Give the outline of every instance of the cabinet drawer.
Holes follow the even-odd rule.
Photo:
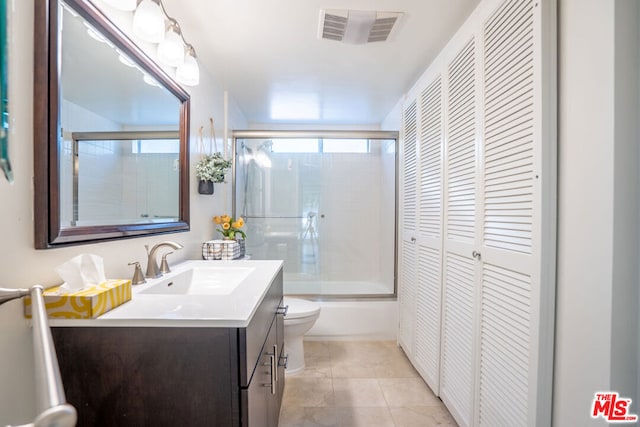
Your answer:
[[[281,268],[273,281],[263,300],[256,310],[250,323],[247,328],[240,328],[238,331],[239,345],[240,387],[247,387],[251,381],[251,377],[257,365],[260,353],[276,313],[277,309],[281,305],[283,290],[283,281],[282,270]]]
[[[241,389],[241,427],[264,427],[277,426],[277,416],[275,413],[275,404],[279,403],[277,399],[277,384],[273,370],[276,362],[272,360],[275,356],[272,351],[276,341],[275,338],[276,326],[274,321],[269,331],[263,346],[260,351],[258,362],[255,368],[249,387]]]

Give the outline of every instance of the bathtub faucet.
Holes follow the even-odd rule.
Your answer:
[[[146,273],[146,277],[151,278],[157,278],[162,276],[157,260],[156,253],[161,247],[169,247],[178,250],[184,248],[181,244],[169,241],[165,241],[154,245],[149,251],[149,246],[145,245],[148,257],[147,268]]]

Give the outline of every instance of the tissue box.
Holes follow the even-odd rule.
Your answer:
[[[76,292],[58,294],[59,287],[55,287],[45,290],[43,294],[47,313],[49,318],[95,318],[120,305],[130,300],[132,295],[131,288],[131,280],[109,280],[96,286]],[[31,318],[31,297],[24,297],[25,317]]]

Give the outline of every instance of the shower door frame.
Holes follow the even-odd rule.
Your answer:
[[[232,134],[232,214],[236,218],[236,203],[237,139],[300,139],[304,138],[313,139],[358,139],[381,140],[395,140],[394,167],[395,180],[394,185],[394,206],[395,224],[394,228],[393,285],[393,293],[383,294],[296,294],[309,299],[326,301],[337,300],[341,301],[368,300],[397,300],[398,266],[398,222],[399,208],[398,204],[399,178],[399,131],[354,130],[356,131],[343,130],[234,130]]]

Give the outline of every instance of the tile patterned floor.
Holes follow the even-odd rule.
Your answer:
[[[456,426],[455,422],[443,404],[431,391],[412,366],[400,348],[393,341],[305,341],[305,371],[297,375],[287,377],[279,427],[413,427]]]

